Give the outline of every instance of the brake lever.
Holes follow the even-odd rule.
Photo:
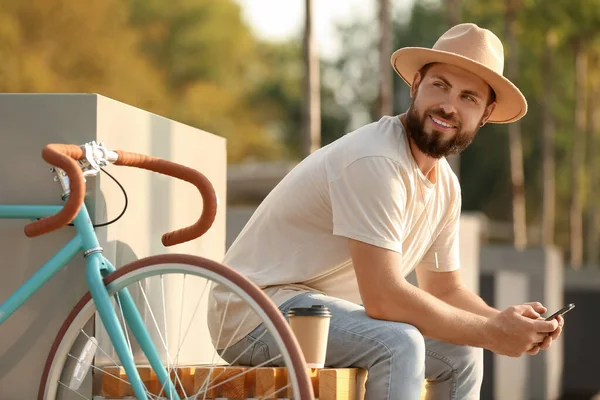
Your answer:
[[[84,178],[88,176],[95,176],[100,172],[101,168],[107,166],[112,161],[116,160],[116,153],[110,151],[105,147],[103,143],[98,144],[94,141],[93,141],[80,146],[85,156],[78,161],[83,173]]]

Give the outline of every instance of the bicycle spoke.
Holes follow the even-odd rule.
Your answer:
[[[227,300],[221,321],[218,334],[217,337],[217,341],[216,339],[217,347],[220,342],[223,327],[225,319],[231,299],[232,293],[230,293],[227,299]],[[218,354],[216,348],[215,348],[213,353],[212,364],[214,364],[215,360],[215,358]]]
[[[206,282],[205,283],[204,288],[197,302],[192,316],[188,325],[182,341],[179,345],[178,351],[175,358],[177,363],[178,359],[182,347],[192,326],[192,322],[199,308],[202,299],[206,290],[207,286],[208,286]]]
[[[165,348],[167,355],[167,361],[168,365],[167,372],[167,377],[162,385],[161,389],[158,395],[159,398],[163,393],[166,384],[171,381],[171,377],[172,365],[171,359],[169,355],[168,346],[166,345],[159,328],[146,295],[144,290],[142,286],[141,287],[141,282],[138,282],[139,287],[145,302],[150,314],[155,326],[160,339],[162,343]],[[163,301],[163,311],[164,309],[164,299]],[[170,396],[172,398],[172,391]],[[165,331],[166,334],[166,328]]]
[[[99,349],[109,360],[113,362],[114,366],[119,366],[117,362],[105,351],[103,350],[101,346],[98,346],[97,349]],[[84,334],[88,340],[91,340],[91,337],[82,329],[80,329],[80,332]]]
[[[168,345],[165,342],[159,328],[158,323],[153,312],[151,307],[147,296],[145,291],[142,286],[140,281],[138,281],[139,287],[151,317],[160,339],[165,349],[169,366],[168,370],[167,377],[163,385],[163,389],[167,382],[171,380],[171,372],[175,370],[175,367],[169,353]],[[175,378],[178,381],[183,391],[183,385],[176,371],[175,372]],[[171,385],[170,397],[173,397],[173,386]],[[163,390],[160,391],[159,396],[161,395]],[[187,395],[184,396],[187,397]]]
[[[93,370],[97,370],[101,372],[101,373],[112,377],[130,386],[132,386],[130,382],[119,377],[101,368],[97,367],[92,364],[90,366]],[[149,392],[149,391],[145,386],[144,388],[148,396],[153,397],[158,397]],[[72,358],[76,360],[78,360],[78,358],[69,353],[67,356]],[[69,388],[72,391],[79,394],[79,393]],[[120,368],[122,368],[117,365],[115,364],[116,367]]]
[[[216,342],[218,347],[218,343],[220,343],[221,333],[222,335],[222,330],[225,319],[230,301],[232,293],[230,293],[228,297],[219,329]],[[208,381],[214,369],[215,357],[217,355],[217,351],[215,347],[213,354],[211,365],[208,376],[206,377],[205,382],[207,382],[207,387],[208,385]],[[204,394],[203,400],[206,400],[206,396],[207,392],[206,390]],[[204,382],[201,387],[202,389],[204,386]]]
[[[249,346],[244,350],[230,363],[233,365],[249,350],[253,347]],[[222,370],[219,374],[215,376],[212,380],[207,383],[207,386],[214,382],[224,373],[225,373],[225,370]],[[267,330],[260,335],[256,338],[257,341],[261,339],[267,332]],[[200,390],[204,387],[204,383],[203,383]],[[210,373],[207,378],[206,379],[210,378]],[[195,394],[197,395],[201,392],[199,392]],[[254,369],[256,368],[252,368],[250,370]],[[282,355],[278,356],[279,357]],[[263,365],[265,364],[260,364]]]
[[[178,351],[181,347],[181,336],[183,317],[184,302],[185,294],[185,290],[187,278],[187,274],[183,275],[182,283],[181,296],[180,319],[178,333],[178,338],[177,342],[178,346]],[[175,375],[179,381],[183,392],[185,397],[187,398],[187,395],[183,389],[183,385],[179,379],[179,377],[176,370]],[[174,367],[178,364],[178,360],[179,350],[174,362]]]
[[[278,393],[283,391],[290,387],[290,384],[287,385],[269,394],[264,397],[263,397],[258,400],[263,400],[271,398],[274,398],[271,396],[273,396]]]
[[[286,397],[288,392],[303,393],[308,392],[307,377],[302,376],[301,361],[287,347],[291,333],[281,321],[277,308],[272,305],[264,306],[264,295],[244,289],[247,281],[226,267],[221,271],[213,265],[203,268],[204,259],[198,258],[189,263],[181,263],[179,256],[169,256],[156,264],[135,266],[133,270],[114,277],[107,286],[117,317],[119,327],[125,330],[122,356],[133,358],[132,368],[137,368],[144,382],[141,387],[126,373],[110,339],[104,331],[93,302],[87,303],[79,312],[64,335],[57,338],[61,344],[53,357],[57,360],[68,360],[51,368],[44,388],[49,400],[65,400],[71,398],[95,399],[103,395],[110,398],[131,392],[132,385],[138,387],[141,399],[156,400],[178,396],[182,399],[208,399],[215,390],[228,398],[227,387],[234,382],[269,366],[279,366],[291,368],[286,382],[254,398],[260,400],[277,396]],[[271,335],[278,348],[272,348],[269,359],[254,366],[245,366],[254,346],[236,339],[250,320],[257,316],[266,322],[265,329],[254,337],[263,341]],[[141,322],[150,335],[144,343],[143,350],[152,345],[157,353],[160,366],[154,363],[148,366],[139,342],[130,327],[131,322],[125,312],[123,290],[128,288],[133,296],[134,303],[142,318]],[[210,293],[214,282],[230,290],[215,294],[220,310],[214,310]],[[206,378],[195,382],[196,390],[190,389],[194,379],[188,372],[188,365]],[[229,321],[239,302],[245,303],[248,308],[239,310],[234,324]],[[94,334],[85,327],[94,321],[99,333]],[[92,341],[100,334],[100,344],[95,352]],[[162,385],[151,371],[158,371],[163,378]],[[70,395],[71,391],[79,391],[78,396]],[[84,362],[81,346],[86,349]],[[93,366],[87,361],[95,356]],[[164,314],[162,320],[156,312]],[[208,319],[204,321],[208,309]]]
[[[138,367],[133,354],[133,350],[126,323],[121,301],[120,299],[120,295],[117,291],[114,296],[114,300],[118,306],[120,312],[119,313],[121,318],[122,328],[125,335],[130,357],[134,365],[134,368],[138,369]],[[111,356],[110,356],[99,346],[100,350],[116,365],[114,366],[119,366]],[[88,335],[84,333],[85,336],[89,339]],[[148,390],[144,387],[144,388],[148,394]]]
[[[65,387],[71,392],[76,394],[82,398],[88,400],[92,400],[90,399],[78,392],[74,391],[71,389],[66,385],[60,381],[57,382],[64,387]]]
[[[162,307],[163,315],[163,319],[165,336],[165,340],[168,344],[168,333],[166,317],[166,303],[165,299],[164,282],[164,275],[160,274],[161,290]]]
[[[130,386],[131,386],[130,382],[115,375],[101,368],[97,367],[93,365],[89,365],[92,369],[100,371],[104,374],[112,377]],[[69,353],[68,356],[76,360],[78,358]]]
[[[178,339],[177,343],[179,344],[181,339],[181,333],[183,316],[183,312],[185,293],[185,286],[187,274],[183,274],[182,284],[182,288],[180,291],[181,295],[181,299],[180,304],[181,304],[180,311],[180,319],[178,333]],[[177,371],[176,370],[174,375],[175,375],[178,380],[179,380]],[[175,367],[175,363],[179,360],[175,360],[175,362],[173,365],[174,369]],[[183,390],[183,386],[180,381],[180,383]],[[186,396],[184,392],[185,397],[187,397],[187,394]],[[167,353],[168,355],[168,351],[167,349]],[[171,392],[171,396],[172,398],[172,394]]]
[[[100,371],[126,383],[131,386],[131,384],[127,381],[122,380],[122,379],[114,375],[107,372],[106,371],[91,364],[90,366],[94,369]],[[115,367],[120,367],[116,361],[105,351],[103,350],[101,346],[96,347],[113,363]],[[91,340],[91,337],[82,329],[80,329],[80,332],[84,334],[85,337],[89,340]],[[153,396],[148,390],[144,385],[144,387],[148,395]],[[73,357],[75,357],[70,354],[68,354],[68,356]]]
[[[166,306],[164,288],[164,275],[160,274],[161,284],[161,294],[162,302],[163,316],[164,328],[165,336],[165,340],[168,344],[168,330],[166,324]],[[170,381],[171,371],[171,366],[170,364],[167,373]],[[164,388],[164,384],[159,393],[159,395],[163,393]]]
[[[233,340],[236,336],[243,325],[251,310],[249,309],[248,309],[238,326],[234,332],[231,336],[221,355],[222,358],[231,345]]]
[[[232,376],[225,380],[218,383],[218,384],[211,386],[206,389],[205,396],[208,391],[215,388],[220,386],[245,374],[254,370],[262,367],[280,358],[281,358],[281,354],[268,360],[255,366],[243,371],[240,373],[236,375]],[[214,382],[214,379],[213,381],[210,382]]]

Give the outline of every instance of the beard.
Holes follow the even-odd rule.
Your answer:
[[[439,159],[451,155],[460,153],[468,147],[474,138],[479,129],[479,125],[475,130],[470,132],[463,130],[462,123],[457,119],[456,114],[448,114],[439,108],[432,108],[427,110],[420,116],[413,100],[406,116],[406,122],[408,133],[411,139],[420,151],[433,158]],[[453,137],[444,140],[444,133],[434,129],[429,134],[425,130],[425,122],[430,115],[438,117],[450,122],[455,128],[456,132]]]

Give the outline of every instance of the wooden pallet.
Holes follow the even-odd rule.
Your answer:
[[[248,372],[249,367],[240,367],[222,366],[211,369],[207,367],[198,366],[194,367],[177,368],[172,374],[172,378],[176,372],[188,396],[199,391],[203,384],[210,375],[209,381],[214,381],[210,386],[205,400],[211,400],[217,398],[236,399],[259,398],[271,399],[292,398],[290,388],[279,390],[286,386],[288,382],[286,368],[258,368]],[[309,373],[312,381],[315,397],[321,400],[360,400],[364,398],[364,386],[367,374],[365,370],[354,368],[327,369],[310,369]],[[130,385],[122,381],[127,381],[127,377],[123,369],[118,367],[105,367],[101,379],[102,393],[96,393],[108,399],[120,399],[133,396]],[[161,391],[161,386],[153,371],[148,367],[139,367],[140,376],[151,393],[158,396]],[[183,390],[178,386],[178,395],[183,396]],[[203,393],[199,398],[205,398]]]

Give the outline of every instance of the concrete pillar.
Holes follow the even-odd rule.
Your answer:
[[[599,378],[600,364],[600,341],[598,341],[598,332],[600,332],[600,321],[598,309],[600,302],[600,269],[596,266],[589,265],[578,271],[566,268],[565,281],[565,303],[575,303],[576,308],[565,315],[565,325],[563,333],[565,347],[564,352],[563,391],[564,398],[592,398],[600,400],[600,382]]]
[[[460,220],[459,242],[460,248],[461,272],[464,285],[476,293],[479,293],[479,274],[480,248],[482,244],[482,233],[484,230],[485,219],[481,214],[475,213],[462,213]]]
[[[500,399],[524,400],[528,399],[527,394],[528,361],[526,357],[514,358],[494,355],[494,398]],[[527,274],[511,271],[499,271],[495,274],[494,285],[494,303],[496,308],[505,309],[516,304],[522,304],[528,301],[528,286],[529,282]]]
[[[482,274],[491,274],[495,276],[499,273],[509,271],[526,274],[528,278],[528,292],[527,301],[539,301],[546,306],[550,314],[563,307],[563,271],[562,258],[559,250],[553,247],[528,249],[523,251],[516,251],[512,246],[484,246],[481,250],[481,260],[480,265]],[[528,376],[528,399],[535,400],[557,399],[560,395],[563,360],[563,338],[556,341],[550,350],[541,352],[535,356],[527,356],[529,361]],[[515,296],[514,301],[517,305],[523,298]]]
[[[110,148],[149,154],[184,164],[203,172],[213,183],[220,199],[220,206],[215,223],[210,231],[199,240],[165,249],[159,240],[162,233],[188,225],[201,214],[201,199],[195,188],[189,184],[146,171],[122,167],[108,168],[124,186],[129,197],[129,208],[123,218],[113,225],[96,230],[106,256],[118,267],[134,259],[167,252],[190,253],[221,261],[225,248],[225,222],[226,146],[225,139],[95,94],[2,94],[0,98],[0,164],[0,204],[61,204],[59,186],[53,181],[47,165],[40,157],[42,147],[49,142],[81,144],[92,140],[103,141]],[[76,257],[0,328],[0,396],[3,400],[36,398],[39,379],[48,351],[63,320],[86,290],[83,257]],[[73,236],[73,228],[68,228],[33,239],[24,237],[23,228],[27,221],[15,220],[0,220],[0,268],[3,275],[0,281],[0,302],[4,300]],[[106,176],[88,179],[86,204],[94,221],[105,221],[119,214],[123,205],[123,197],[117,185]],[[207,340],[195,340],[184,351],[189,360],[198,361],[212,356],[212,347]],[[199,327],[192,337],[207,337],[205,327]],[[168,296],[175,295],[175,289]]]

